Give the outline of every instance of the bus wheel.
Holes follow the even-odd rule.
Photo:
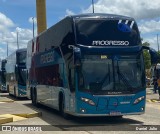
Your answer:
[[[123,115],[118,115],[120,116],[111,116],[116,119],[120,119],[123,118]]]
[[[65,119],[69,119],[70,118],[68,114],[67,113],[66,114],[64,110],[65,102],[63,96],[61,94],[59,102],[59,109],[61,114]]]
[[[9,85],[7,85],[7,93],[9,93]]]
[[[33,89],[32,92],[32,104],[37,107],[39,106],[37,100],[37,93],[36,89]]]
[[[14,86],[14,95],[16,98],[16,88]]]

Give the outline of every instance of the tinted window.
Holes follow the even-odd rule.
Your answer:
[[[41,67],[35,69],[36,75],[37,80],[38,84],[43,85],[57,86],[62,87],[63,85],[63,81],[60,75],[59,70],[59,65],[58,64],[54,65]]]
[[[131,20],[109,20],[93,20],[87,19],[89,20],[76,20],[76,30],[77,44],[87,45],[89,46],[96,45],[100,45],[95,42],[92,41],[106,41],[101,44],[102,45],[106,45],[107,43],[107,46],[114,45],[122,45],[124,42],[121,41],[127,41],[126,44],[132,45],[136,45],[140,44],[141,41],[140,40],[139,32],[135,21]]]
[[[20,63],[26,63],[26,51],[22,51],[24,52],[18,52],[17,55],[17,62]]]

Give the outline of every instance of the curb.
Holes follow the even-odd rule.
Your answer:
[[[152,99],[146,99],[147,103],[148,102],[160,103],[160,100]]]
[[[11,117],[6,118],[4,117],[0,117],[0,124],[5,124],[6,123],[13,122],[13,118]]]
[[[152,92],[148,92],[145,94],[150,95],[152,94]]]
[[[0,102],[2,102],[11,103],[15,101],[13,100],[0,100]]]
[[[35,112],[35,113],[21,114],[8,114],[0,115],[1,116],[0,119],[0,124],[3,124],[16,121],[23,120],[30,118],[38,117],[42,116],[42,112]]]
[[[26,113],[22,114],[12,114],[14,115],[22,117],[27,118],[39,117],[42,116],[42,112],[34,112],[36,113],[32,113],[24,114]]]

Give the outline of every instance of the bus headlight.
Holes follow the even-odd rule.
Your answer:
[[[93,106],[96,104],[91,100],[90,99],[81,97],[81,100],[84,102],[89,104]]]
[[[145,99],[145,97],[144,96],[137,98],[134,102],[134,104],[136,104]]]

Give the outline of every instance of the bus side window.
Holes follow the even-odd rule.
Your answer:
[[[70,68],[72,69],[69,69],[69,83],[71,92],[74,92],[75,90],[75,85],[74,72],[74,68]]]

